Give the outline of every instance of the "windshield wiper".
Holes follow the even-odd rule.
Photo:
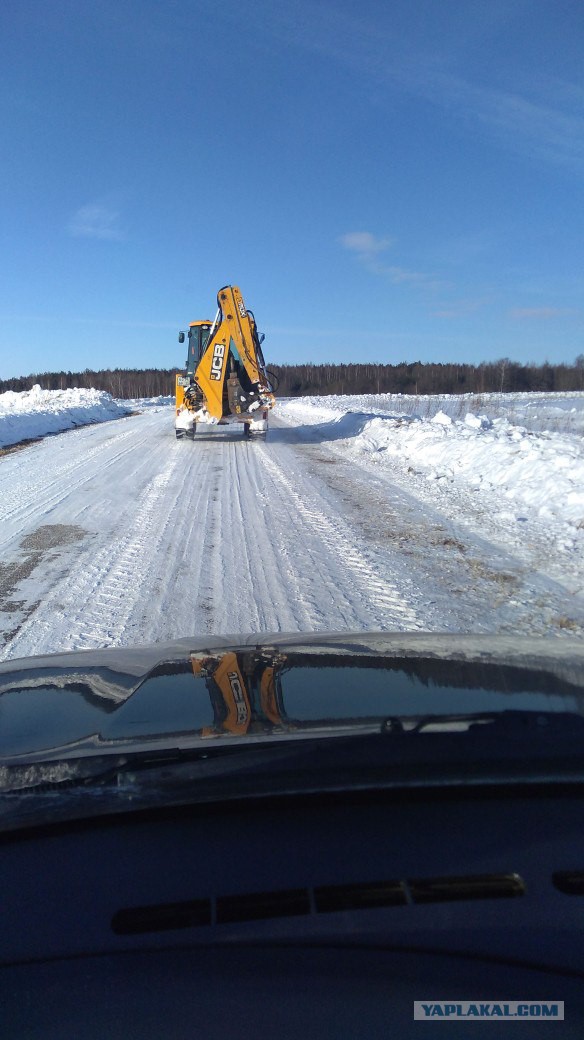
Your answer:
[[[180,747],[170,744],[131,751],[131,746],[81,757],[9,763],[0,766],[0,795],[72,788],[145,786],[151,781],[162,785],[216,783],[222,779],[234,784],[248,776],[258,779],[288,778],[326,784],[334,774],[346,775],[349,783],[358,776],[399,778],[400,771],[429,767],[438,779],[441,768],[449,777],[456,768],[475,766],[485,776],[490,765],[500,767],[505,764],[537,769],[543,762],[569,765],[571,769],[584,767],[584,717],[572,712],[509,711],[487,713],[388,717],[379,721],[363,720],[363,725],[323,732],[314,730],[243,738],[227,737]]]

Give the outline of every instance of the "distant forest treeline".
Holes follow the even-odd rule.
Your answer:
[[[417,395],[504,392],[556,392],[584,390],[584,355],[580,355],[573,365],[559,364],[523,365],[505,358],[497,361],[478,365],[448,363],[350,364],[331,364],[271,365],[270,370],[276,376],[279,396],[398,393]],[[0,381],[0,392],[29,390],[37,383],[44,389],[93,388],[106,391],[116,398],[152,397],[174,393],[176,369],[121,369],[93,371],[87,369],[82,372],[39,373]]]

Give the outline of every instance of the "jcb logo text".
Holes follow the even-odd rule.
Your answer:
[[[222,376],[222,372],[225,352],[225,345],[221,343],[217,343],[214,348],[211,365],[210,379],[220,380]]]

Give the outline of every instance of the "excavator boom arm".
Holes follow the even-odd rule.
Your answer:
[[[246,308],[240,289],[236,286],[225,286],[218,292],[219,319],[210,338],[205,352],[195,373],[195,379],[204,395],[207,408],[210,414],[220,420],[224,410],[224,391],[226,380],[236,372],[238,385],[246,384],[245,389],[253,392],[261,405],[266,408],[271,408],[275,402],[266,372],[254,317]],[[247,403],[248,394],[243,393]]]

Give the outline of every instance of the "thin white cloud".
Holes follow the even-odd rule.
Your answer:
[[[361,79],[415,97],[441,109],[472,135],[483,134],[506,149],[538,160],[582,170],[584,166],[584,116],[582,110],[582,88],[579,83],[557,82],[542,74],[519,79],[512,69],[502,68],[499,82],[486,87],[474,77],[472,67],[460,74],[461,61],[455,46],[448,43],[448,34],[428,53],[423,42],[388,23],[383,26],[378,18],[344,12],[334,3],[309,4],[299,0],[296,4],[273,7],[269,18],[262,18],[262,29],[284,42],[324,55],[359,75]]]
[[[68,233],[74,237],[85,237],[103,240],[120,241],[126,237],[119,223],[120,215],[118,211],[106,205],[98,203],[92,203],[81,207],[73,215],[68,226]]]
[[[538,307],[532,308],[513,308],[509,313],[511,318],[517,320],[541,320],[546,321],[557,318],[570,317],[579,313],[577,309],[573,308]]]
[[[444,283],[424,272],[409,270],[401,266],[388,264],[379,258],[395,243],[391,237],[379,237],[368,231],[355,231],[345,233],[339,237],[339,241],[344,248],[355,255],[359,262],[369,271],[374,274],[385,278],[395,285],[401,285],[405,284],[423,286],[427,288],[444,288]]]
[[[431,283],[434,284],[435,280],[430,276],[425,273],[408,270],[398,266],[393,265],[386,267],[382,273],[386,273],[394,284],[427,284]]]
[[[370,232],[366,231],[347,232],[340,237],[340,241],[343,246],[350,251],[355,253],[360,259],[369,260],[376,257],[381,253],[387,250],[391,245],[393,240],[389,237],[383,238],[378,238]]]
[[[406,77],[404,86],[433,103],[447,108],[465,120],[467,126],[482,125],[507,148],[534,158],[581,169],[584,164],[584,116],[575,107],[567,104],[560,108],[552,98],[542,101],[533,94],[529,96],[524,93],[483,87],[457,76],[429,71],[427,75],[419,74]]]

